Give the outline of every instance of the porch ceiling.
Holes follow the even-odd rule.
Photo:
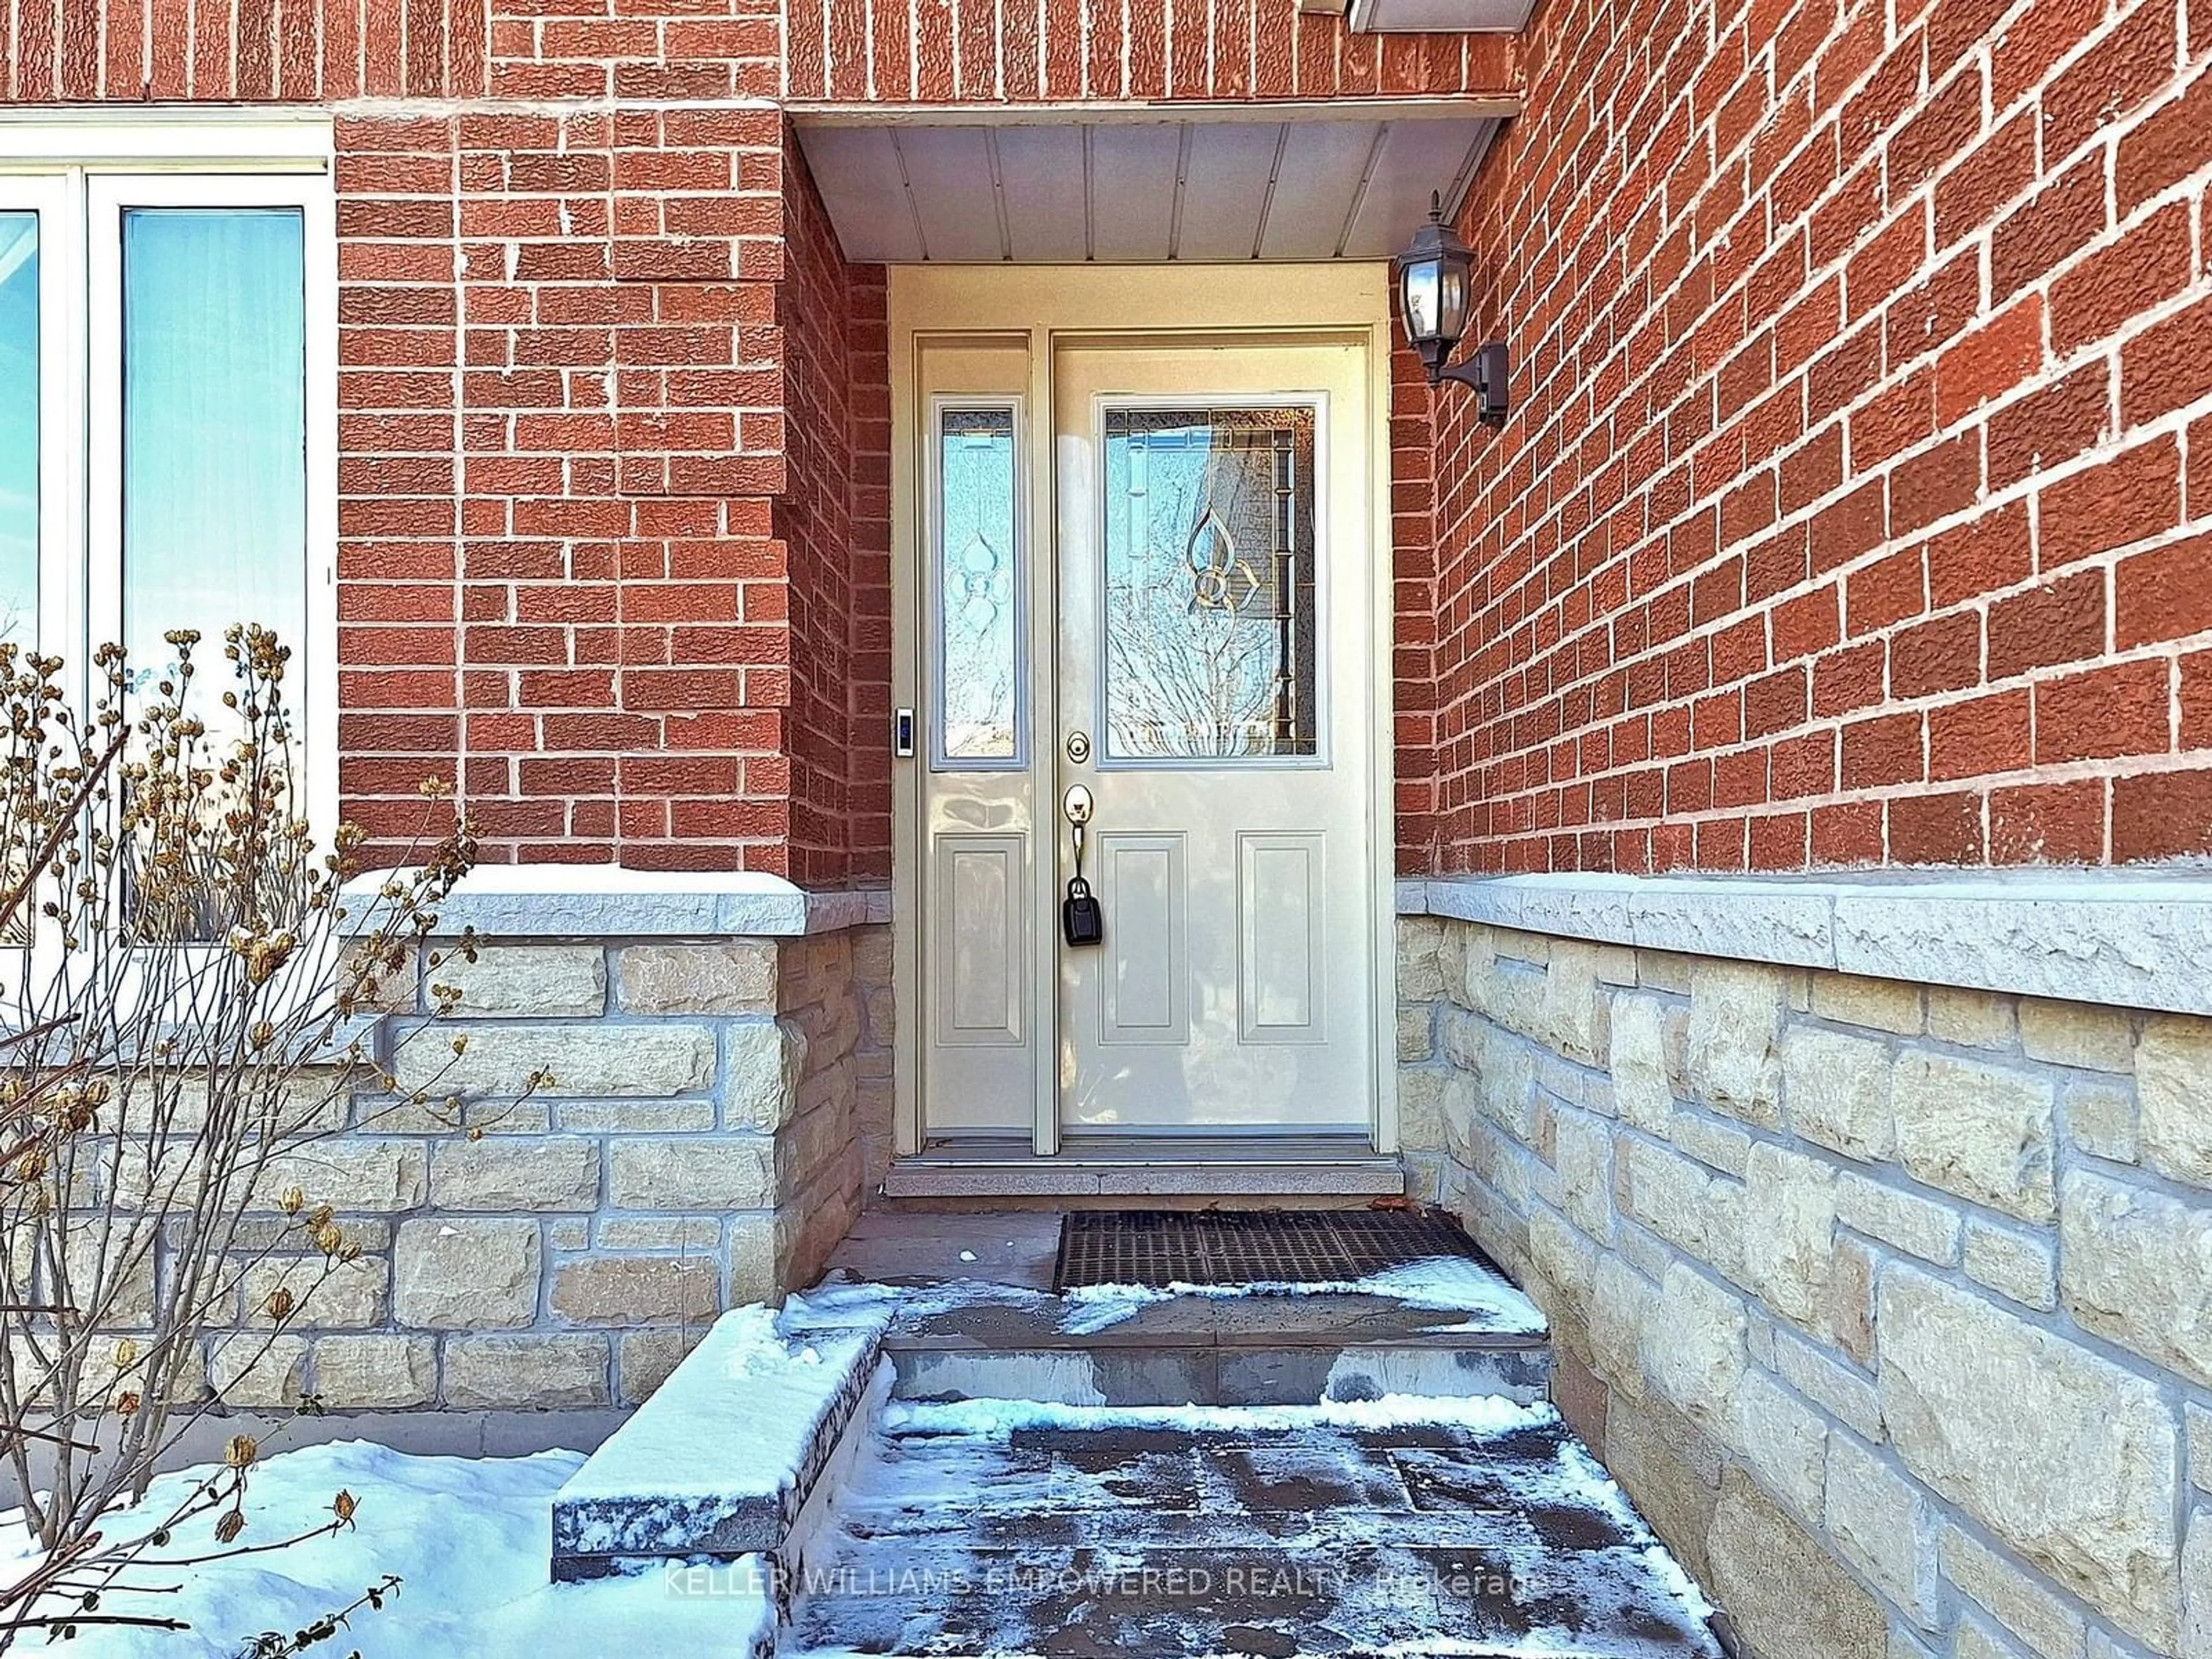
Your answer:
[[[1151,112],[1109,119],[1032,111],[1008,119],[867,120],[864,113],[811,115],[799,125],[799,140],[848,258],[862,263],[1114,263],[1374,260],[1396,253],[1425,216],[1431,191],[1455,208],[1498,125],[1498,116],[1460,100],[1449,105],[1327,106],[1183,117]]]

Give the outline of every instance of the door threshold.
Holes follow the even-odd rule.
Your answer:
[[[1304,1136],[1259,1142],[1248,1138],[1182,1137],[1152,1139],[1097,1137],[1068,1139],[1054,1157],[1037,1157],[1024,1139],[980,1139],[933,1143],[923,1154],[893,1161],[883,1188],[887,1197],[1060,1197],[1113,1196],[1368,1197],[1403,1194],[1406,1176],[1400,1158],[1376,1153],[1364,1137]]]

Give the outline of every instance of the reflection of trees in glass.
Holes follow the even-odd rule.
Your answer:
[[[1012,759],[1017,756],[1017,675],[1019,612],[1016,562],[1013,422],[1011,410],[947,410],[940,415],[939,613],[943,643],[940,729],[944,756],[950,759]]]
[[[39,501],[39,444],[40,384],[38,215],[28,212],[0,212],[0,386],[9,389],[0,399],[0,638],[27,641],[35,605]]]
[[[123,606],[125,637],[140,696],[179,672],[169,631],[187,628],[214,641],[237,617],[252,617],[288,640],[307,635],[304,219],[298,209],[131,209],[123,214]]]
[[[1311,755],[1316,753],[1313,413],[1293,410],[1111,412],[1107,418],[1103,614],[1109,752],[1125,758]]]

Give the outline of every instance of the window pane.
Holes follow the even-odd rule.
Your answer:
[[[0,386],[9,389],[0,398],[0,638],[27,643],[35,623],[39,537],[40,362],[39,321],[39,218],[32,212],[0,212]]]
[[[226,627],[255,622],[275,630],[301,661],[307,622],[304,226],[298,209],[125,210],[123,228],[124,360],[123,599],[125,641],[142,684],[174,663],[165,632],[196,628],[205,718],[230,678],[221,648]],[[287,677],[287,701],[297,716],[304,689],[298,676]]]
[[[1105,436],[1103,641],[1108,757],[1119,759],[1315,757],[1318,751],[1316,555],[1314,538],[1315,412],[1310,407],[1109,411]]]
[[[1018,763],[1021,757],[1020,573],[1018,568],[1016,465],[1013,410],[1007,408],[943,410],[939,414],[939,615],[941,636],[937,755],[940,762]]]

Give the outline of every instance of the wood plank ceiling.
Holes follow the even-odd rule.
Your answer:
[[[1396,114],[1369,109],[1341,114],[1301,111],[1295,118],[1225,118],[887,123],[819,116],[801,120],[799,140],[848,258],[863,263],[1115,263],[1375,260],[1396,253],[1425,216],[1432,191],[1456,207],[1498,123],[1488,114]]]

